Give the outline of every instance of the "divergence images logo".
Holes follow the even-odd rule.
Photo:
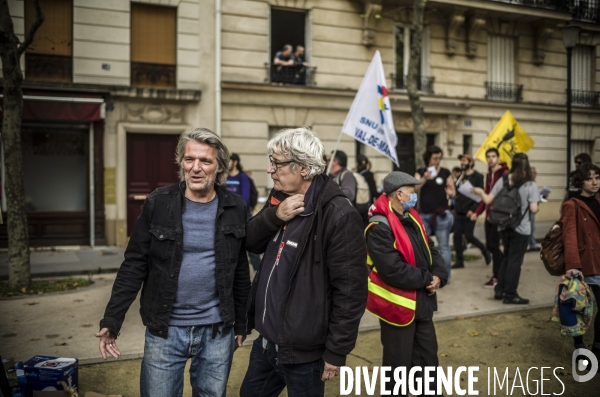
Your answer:
[[[379,111],[382,125],[385,124],[385,111],[389,110],[389,107],[388,102],[389,104],[388,92],[387,88],[385,86],[381,85],[382,86],[377,86],[379,95],[378,103],[379,105]]]
[[[577,349],[573,352],[572,359],[572,372],[574,380],[578,382],[586,382],[590,380],[595,376],[598,371],[598,361],[595,355],[590,350],[586,349]],[[580,375],[578,371],[584,371],[591,362],[591,368],[586,375]],[[587,358],[580,361],[578,366],[576,360],[577,356],[584,356]]]

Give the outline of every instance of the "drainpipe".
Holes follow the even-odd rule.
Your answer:
[[[221,6],[221,0],[215,0],[215,131],[218,136],[221,136],[221,17],[222,13]]]

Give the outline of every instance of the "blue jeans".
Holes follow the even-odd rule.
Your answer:
[[[263,337],[259,336],[253,343],[248,369],[240,390],[240,397],[261,397],[278,396],[286,386],[289,397],[315,397],[324,396],[324,383],[321,379],[324,365],[321,359],[309,363],[299,364],[278,364],[276,345],[269,342],[264,350],[263,345]]]
[[[451,252],[449,244],[449,237],[452,227],[454,218],[452,212],[446,209],[446,216],[442,218],[438,216],[436,220],[434,234],[436,236],[441,254],[448,273],[448,280],[450,280],[451,274]],[[428,214],[420,213],[428,235],[431,236],[432,232],[431,222],[435,214]]]
[[[225,328],[220,324],[216,335],[213,340],[213,326],[181,327],[169,326],[167,339],[153,335],[146,329],[144,355],[142,362],[140,381],[141,397],[181,397],[183,392],[184,371],[187,360],[191,357],[190,378],[193,397],[210,396],[225,396],[227,383],[231,367],[235,340],[233,327]]]

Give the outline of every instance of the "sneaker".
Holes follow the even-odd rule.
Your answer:
[[[490,280],[483,285],[484,288],[492,288],[496,286],[498,282],[499,281],[495,278],[493,276]]]
[[[541,247],[537,246],[536,247],[532,247],[528,248],[527,252],[534,252],[541,251]]]
[[[486,250],[484,253],[484,257],[486,265],[490,265],[490,264],[492,261],[492,256],[490,252],[491,251]]]
[[[497,300],[503,300],[504,298],[504,294],[502,293],[495,293],[494,295],[494,299]]]
[[[465,267],[463,262],[457,262],[451,266],[451,269],[458,269],[463,268]]]
[[[513,298],[505,298],[503,301],[504,304],[529,304],[529,299],[526,299],[521,297],[517,295]]]

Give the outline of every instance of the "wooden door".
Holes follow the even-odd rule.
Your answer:
[[[128,237],[131,233],[134,225],[141,212],[141,207],[148,194],[160,187],[179,182],[178,172],[179,167],[175,164],[175,153],[178,137],[177,135],[148,134],[127,134],[127,215]]]

